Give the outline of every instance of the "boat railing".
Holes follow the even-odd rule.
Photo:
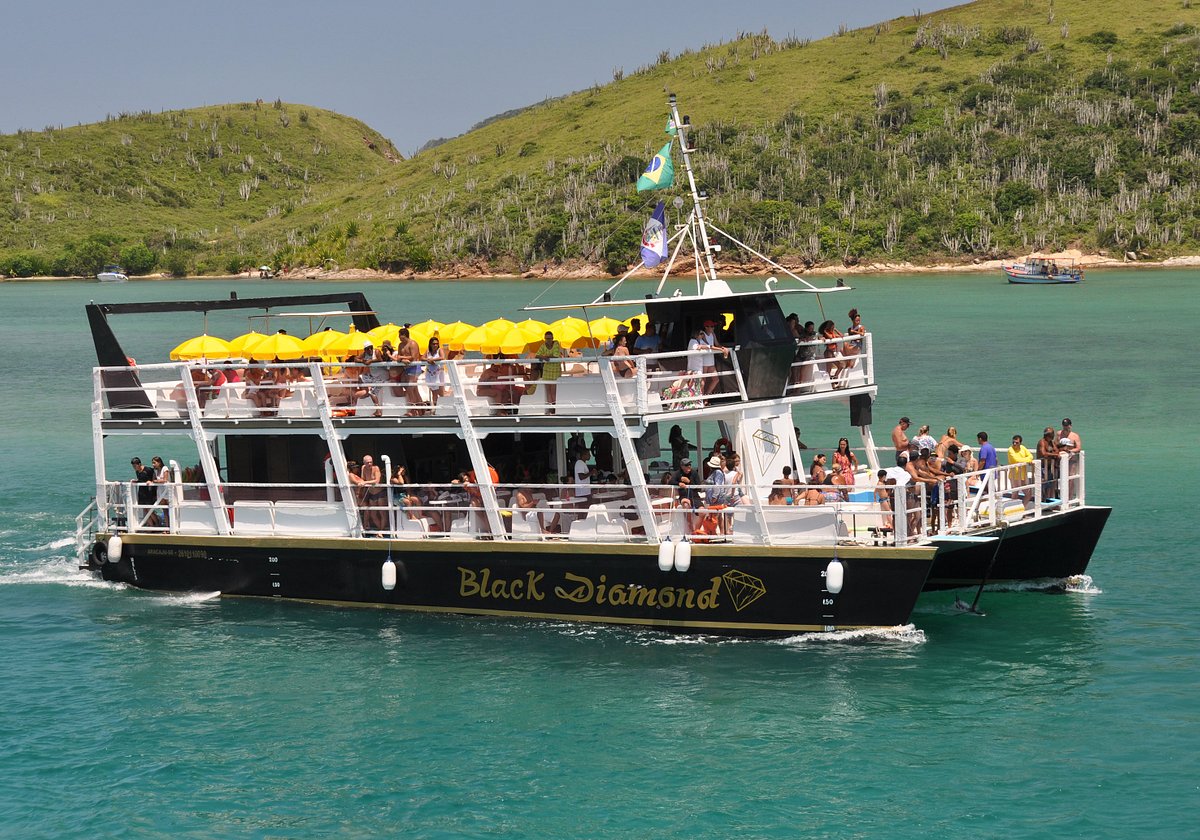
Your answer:
[[[472,483],[357,485],[345,496],[336,484],[275,484],[220,482],[215,502],[206,483],[184,482],[175,477],[159,499],[139,504],[135,481],[109,482],[106,529],[115,532],[231,536],[431,538],[637,543],[662,541],[723,542],[752,545],[831,545],[839,543],[893,544],[891,512],[885,504],[851,501],[848,493],[800,485],[783,488],[795,504],[772,500],[772,486],[659,484],[645,487],[647,507],[641,508],[634,486],[608,483],[591,485],[584,496],[572,484],[494,484],[490,490]],[[487,498],[495,498],[503,533],[494,531],[485,507]],[[817,491],[818,503],[803,504],[805,490]],[[642,510],[649,510],[651,521],[644,520]]]
[[[145,419],[148,413],[161,420],[190,420],[193,398],[199,420],[318,419],[324,407],[333,418],[427,416],[458,417],[461,409],[471,418],[510,414],[529,416],[649,415],[666,414],[745,402],[748,398],[737,354],[712,353],[714,365],[705,369],[696,362],[709,351],[686,350],[623,356],[571,357],[550,361],[516,357],[470,358],[418,363],[297,360],[293,362],[173,362],[138,366],[145,402],[130,399],[131,386],[125,378],[107,377],[126,368],[95,368],[102,420]],[[862,341],[863,351],[838,357],[846,366],[830,380],[831,358],[794,362],[793,375],[780,396],[793,396],[873,381],[869,335],[841,341],[845,344]],[[553,378],[548,376],[548,364],[559,366]],[[227,381],[212,385],[219,371]]]
[[[192,390],[201,420],[315,419],[320,416],[323,402],[333,418],[427,416],[456,417],[461,406],[471,418],[508,414],[531,416],[554,414],[577,416],[609,415],[613,407],[612,390],[607,385],[601,368],[612,368],[616,376],[616,406],[620,414],[644,414],[684,410],[718,402],[733,402],[743,398],[740,376],[727,371],[711,373],[670,370],[662,366],[689,355],[685,352],[650,356],[563,359],[561,376],[552,380],[539,376],[544,366],[527,359],[465,359],[418,365],[384,362],[364,366],[353,362],[250,365],[230,363],[145,365],[139,368],[148,402],[158,420],[187,420]],[[129,412],[128,383],[99,387],[105,398],[102,419],[142,418],[145,411]],[[238,372],[238,379],[215,387],[208,384],[212,371]],[[99,377],[118,368],[97,368]]]
[[[140,503],[137,492],[145,487],[132,481],[109,482],[99,488],[104,500],[91,527],[121,531],[240,535],[379,536],[397,539],[444,536],[468,539],[568,539],[580,541],[647,542],[666,538],[756,544],[819,544],[839,542],[904,545],[923,542],[939,535],[966,534],[1025,518],[1039,518],[1084,505],[1083,453],[1061,455],[1056,470],[1046,470],[1040,461],[999,466],[924,483],[860,485],[808,484],[722,485],[702,482],[647,485],[642,492],[629,485],[602,483],[591,485],[586,497],[569,484],[493,484],[489,492],[477,485],[456,482],[413,485],[351,483],[345,493],[337,483],[289,483],[185,482],[176,468],[168,485],[154,485],[157,498]],[[490,518],[485,506],[494,497],[499,519]],[[493,522],[501,522],[506,532],[498,535]]]
[[[819,339],[808,341],[798,341],[786,392],[786,396],[797,396],[874,384],[874,374],[872,336],[868,333],[861,335],[850,335],[832,339]]]

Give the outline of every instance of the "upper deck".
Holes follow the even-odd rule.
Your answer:
[[[752,367],[756,351],[735,344],[727,355],[694,350],[619,356],[568,357],[560,360],[558,379],[543,379],[546,363],[530,358],[474,358],[416,364],[302,361],[271,364],[237,362],[156,364],[137,367],[97,367],[94,374],[97,417],[105,433],[171,431],[198,426],[212,432],[283,434],[323,428],[408,432],[459,432],[468,422],[482,435],[500,431],[608,430],[624,425],[634,437],[651,424],[668,420],[722,418],[757,405],[783,408],[792,404],[875,393],[872,339],[869,334],[830,341],[797,342],[779,377],[768,383]],[[836,347],[836,359],[825,354]]]

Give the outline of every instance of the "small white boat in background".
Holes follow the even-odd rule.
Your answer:
[[[1039,257],[1031,256],[1022,263],[1002,266],[1009,283],[1018,284],[1071,284],[1080,282],[1084,279],[1082,270],[1074,265],[1074,261],[1047,257]]]
[[[97,280],[103,283],[122,283],[128,281],[128,277],[119,265],[106,265],[101,272],[98,273]]]

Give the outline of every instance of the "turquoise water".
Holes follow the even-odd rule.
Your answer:
[[[1200,724],[1195,521],[1197,304],[1195,272],[1093,272],[1081,287],[1012,287],[992,275],[862,278],[853,292],[822,297],[839,326],[854,305],[875,334],[881,392],[874,423],[882,438],[901,413],[935,427],[1036,439],[1042,427],[1070,415],[1088,450],[1088,498],[1115,508],[1081,593],[984,592],[982,618],[954,612],[954,592],[923,595],[909,629],[885,634],[766,642],[675,639],[637,631],[158,595],[92,583],[74,570],[68,536],[91,491],[90,372],[94,359],[82,307],[88,300],[170,299],[359,289],[391,321],[508,316],[545,289],[534,283],[279,284],[241,281],[22,284],[0,284],[0,336],[5,343],[0,410],[0,703],[0,836],[112,836],[715,837],[1165,837],[1193,836],[1200,795]],[[114,318],[118,334],[141,363],[162,359],[172,344],[201,330],[198,315]],[[848,421],[843,407],[797,416],[809,446],[834,443]],[[245,328],[244,316],[211,316],[209,331],[230,337]],[[146,440],[140,456],[187,454],[177,441]],[[558,284],[543,300],[568,300],[598,285]],[[798,296],[794,309],[815,321],[814,300]]]

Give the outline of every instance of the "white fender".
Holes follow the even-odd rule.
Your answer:
[[[829,562],[826,569],[825,586],[828,592],[835,595],[841,592],[844,584],[844,566],[839,560],[835,559]]]
[[[381,577],[382,589],[390,591],[395,588],[397,580],[397,569],[395,564],[390,557],[382,564]]]
[[[676,545],[674,555],[674,568],[680,572],[686,572],[690,569],[691,561],[692,546],[690,542],[685,539]]]
[[[666,572],[671,570],[673,566],[674,554],[674,545],[669,536],[667,539],[660,543],[658,554],[658,566],[661,571]]]
[[[123,543],[122,538],[118,535],[113,535],[109,540],[107,545],[108,559],[110,563],[117,563],[121,559],[123,547]]]

